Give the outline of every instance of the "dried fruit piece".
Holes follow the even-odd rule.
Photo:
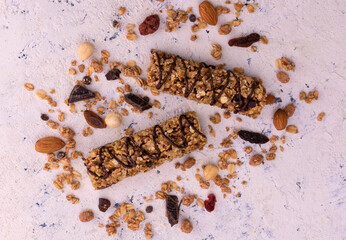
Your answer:
[[[191,233],[191,232],[193,229],[193,227],[191,223],[188,219],[185,219],[181,224],[181,231],[185,233]]]
[[[298,131],[297,127],[293,125],[288,125],[290,126],[287,126],[286,130],[287,132],[295,134],[299,132]]]
[[[214,179],[218,174],[219,170],[217,166],[212,164],[210,164],[204,167],[206,168],[203,169],[203,173],[206,180],[208,181]]]
[[[287,124],[287,118],[288,118],[287,114],[284,110],[280,109],[278,109],[275,113],[273,119],[273,123],[276,129],[278,130],[282,130],[286,128]]]
[[[278,80],[282,83],[288,83],[290,79],[289,75],[286,73],[282,71],[281,71],[276,74],[278,75],[276,75]]]
[[[228,41],[229,46],[246,47],[248,47],[252,45],[254,43],[260,40],[260,35],[256,33],[252,33],[244,37],[234,38]]]
[[[49,116],[46,114],[41,114],[41,119],[44,121],[48,121],[49,120]]]
[[[92,81],[91,77],[87,76],[84,76],[82,80],[83,83],[87,85],[90,85]]]
[[[111,204],[111,202],[107,199],[103,198],[99,198],[99,202],[98,207],[101,212],[106,212],[110,206]]]
[[[217,12],[213,5],[208,1],[203,1],[199,6],[199,12],[202,18],[207,24],[212,25],[216,25],[218,21],[218,17]]]
[[[175,195],[167,195],[166,199],[166,203],[167,217],[171,226],[171,227],[178,223],[179,218],[179,214],[181,202],[178,205],[178,197]]]
[[[263,161],[264,159],[263,155],[259,154],[255,154],[257,155],[252,156],[249,162],[250,165],[252,166],[256,166],[260,165]]]
[[[153,207],[150,205],[148,206],[147,206],[145,211],[148,213],[151,213],[153,211]]]
[[[239,137],[242,139],[251,143],[259,144],[263,144],[269,141],[269,138],[264,135],[260,133],[252,132],[244,130],[240,130],[238,133]]]
[[[65,146],[65,142],[59,138],[55,137],[45,137],[38,140],[35,145],[35,149],[37,152],[44,153],[52,153],[59,150]]]
[[[205,208],[208,212],[212,212],[215,208],[216,198],[214,194],[209,194],[208,197],[208,199],[204,201]]]
[[[85,120],[86,120],[89,125],[95,128],[106,128],[106,124],[104,120],[97,114],[89,110],[85,110],[84,113]]]
[[[116,112],[112,112],[110,113],[106,116],[105,121],[106,125],[112,128],[116,128],[120,126],[122,122],[122,118],[121,114],[120,114]]]
[[[107,80],[114,80],[119,79],[121,72],[119,69],[115,68],[114,68],[111,70],[105,75]]]
[[[82,211],[84,212],[80,213],[79,218],[81,222],[87,222],[91,221],[94,217],[94,215],[92,211],[93,210],[85,210],[87,211]]]
[[[157,31],[160,25],[160,19],[158,15],[156,14],[155,14],[147,17],[139,26],[139,31],[141,35],[146,35],[151,34]]]
[[[88,99],[90,99],[95,97],[95,93],[89,90],[84,87],[79,85],[75,85],[71,92],[70,97],[69,95],[68,103],[72,103]]]
[[[149,103],[149,98],[147,97],[141,97],[131,93],[124,95],[125,99],[126,102],[134,107],[139,110],[142,111],[149,109],[152,107]]]
[[[92,43],[88,42],[84,42],[80,44],[78,48],[78,55],[79,59],[83,61],[87,59],[93,54],[94,50],[94,45]]]

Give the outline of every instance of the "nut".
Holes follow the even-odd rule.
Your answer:
[[[285,108],[284,111],[285,111],[288,117],[294,116],[293,115],[295,111],[295,105],[291,103],[292,104],[288,104]]]
[[[288,127],[287,125],[286,132],[294,134],[297,134],[298,132],[298,131],[297,127],[293,125],[289,125]]]
[[[255,154],[257,155],[252,156],[249,162],[250,165],[252,166],[256,166],[260,165],[263,161],[264,159],[263,155],[259,154]]]
[[[208,181],[214,179],[218,174],[219,170],[217,166],[215,165],[210,164],[206,166],[205,167],[203,170],[203,174],[206,180]]]
[[[94,215],[92,211],[93,210],[87,210],[85,211],[81,213],[80,212],[79,218],[81,222],[87,222],[91,221],[94,217]]]
[[[110,113],[106,116],[105,121],[106,125],[112,128],[116,128],[120,126],[122,122],[122,117],[119,113],[115,112],[112,112]]]
[[[273,119],[273,123],[276,129],[278,130],[282,130],[286,128],[287,124],[287,118],[288,118],[287,114],[284,110],[280,109],[278,109],[275,113]]]
[[[38,140],[35,145],[35,149],[37,152],[44,153],[51,153],[59,150],[65,146],[65,142],[59,138],[55,137],[46,137]]]
[[[218,16],[216,10],[212,4],[208,1],[203,1],[199,6],[199,12],[202,18],[207,24],[212,25],[216,25],[218,21]]]
[[[193,227],[192,225],[188,219],[186,219],[182,222],[181,227],[181,231],[185,233],[191,233],[192,229],[193,231]]]
[[[317,119],[318,121],[322,121],[325,115],[326,115],[325,112],[323,112],[319,113],[319,115],[317,117]]]
[[[94,128],[106,128],[106,126],[105,122],[100,116],[93,112],[89,110],[85,110],[84,113],[84,117],[87,123]]]
[[[78,48],[78,55],[79,59],[83,61],[87,59],[93,54],[94,50],[94,45],[92,43],[88,42],[84,42],[80,44]]]
[[[288,83],[290,79],[289,75],[286,73],[282,71],[281,71],[276,74],[278,75],[276,75],[278,80],[282,83]]]

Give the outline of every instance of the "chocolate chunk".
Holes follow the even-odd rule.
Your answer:
[[[99,198],[99,202],[98,207],[101,212],[106,212],[108,208],[109,208],[111,204],[109,200],[104,198]]]
[[[151,206],[147,206],[145,210],[147,213],[151,213],[153,211],[153,207],[150,205]]]
[[[178,197],[175,195],[167,195],[166,202],[167,217],[169,222],[171,225],[171,227],[178,223],[179,219],[179,214],[181,202],[178,205]]]
[[[44,121],[48,121],[49,120],[49,116],[46,114],[41,114],[41,119]]]
[[[248,108],[250,109],[255,107],[256,105],[255,101],[249,101],[247,105]]]
[[[111,70],[105,75],[107,80],[114,80],[119,79],[121,72],[119,69],[115,68]]]
[[[151,161],[147,161],[146,164],[147,167],[152,167],[153,166],[153,162]]]
[[[84,113],[85,120],[86,120],[89,125],[95,128],[106,128],[106,125],[104,120],[97,114],[89,110],[85,110]]]
[[[84,100],[90,99],[95,97],[95,93],[82,86],[78,85],[75,85],[71,92],[70,97],[69,95],[68,103],[72,103]]]
[[[87,85],[90,85],[92,81],[91,77],[87,76],[84,76],[82,80],[83,83]]]
[[[57,158],[60,160],[66,156],[65,152],[60,151],[59,153],[58,151]]]
[[[242,139],[251,143],[259,144],[263,144],[268,142],[269,140],[269,138],[264,135],[260,133],[253,132],[242,130],[241,129],[238,133],[239,137]]]
[[[195,22],[197,18],[196,17],[194,14],[192,14],[189,16],[189,20],[192,22]]]
[[[126,102],[134,107],[139,110],[142,111],[149,109],[152,107],[148,102],[150,102],[146,99],[145,98],[147,97],[143,97],[143,98],[131,93],[124,95]]]

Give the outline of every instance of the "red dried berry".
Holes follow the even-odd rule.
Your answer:
[[[205,208],[208,212],[212,212],[214,210],[216,201],[216,198],[214,194],[209,194],[208,197],[208,199],[204,201],[205,207]]]
[[[156,15],[151,15],[147,17],[144,21],[144,22],[139,25],[139,31],[141,35],[146,35],[151,34],[157,31],[160,25],[160,20],[159,16],[155,14]]]

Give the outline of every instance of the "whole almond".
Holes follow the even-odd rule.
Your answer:
[[[203,1],[199,6],[199,12],[202,18],[207,24],[212,25],[216,25],[218,21],[218,16],[216,10],[212,4],[208,1]]]
[[[278,130],[282,130],[286,128],[287,124],[287,118],[288,118],[287,114],[284,110],[280,109],[278,109],[275,113],[273,119],[273,123],[276,129]]]
[[[85,110],[84,113],[85,120],[86,120],[89,125],[95,128],[106,128],[106,125],[104,120],[97,114],[89,110]]]
[[[46,137],[38,140],[35,145],[35,149],[37,152],[44,153],[52,153],[59,150],[65,146],[65,142],[59,138],[55,137]]]

